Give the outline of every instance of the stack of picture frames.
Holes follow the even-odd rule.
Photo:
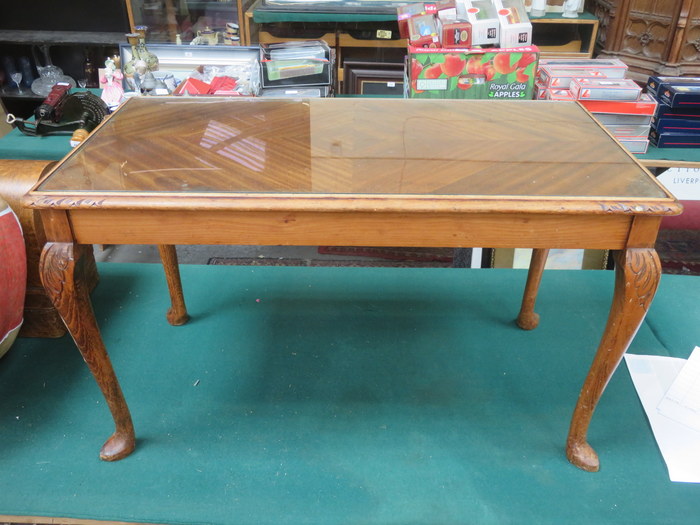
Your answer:
[[[343,64],[343,95],[358,95],[384,97],[402,97],[404,88],[404,63],[358,61],[346,60]]]

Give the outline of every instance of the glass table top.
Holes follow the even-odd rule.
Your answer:
[[[368,99],[364,98],[293,99],[140,97],[129,100],[67,158],[37,187],[34,193],[161,193],[206,194],[210,193],[361,194],[534,197],[670,198],[661,187],[577,103],[536,101]]]

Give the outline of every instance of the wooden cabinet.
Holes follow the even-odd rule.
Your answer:
[[[630,77],[644,81],[651,75],[657,74],[669,76],[700,76],[700,0],[587,0],[587,9],[595,14],[601,23],[596,45],[598,56],[619,58],[630,66]]]

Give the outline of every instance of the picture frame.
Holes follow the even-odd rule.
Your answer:
[[[551,249],[544,269],[607,269],[610,250],[581,249]],[[525,248],[497,248],[491,250],[491,268],[500,268],[528,269],[533,249]]]
[[[383,62],[345,61],[343,65],[343,94],[348,95],[395,96],[403,96],[404,86],[404,63]]]

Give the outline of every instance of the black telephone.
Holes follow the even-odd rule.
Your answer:
[[[33,136],[66,133],[72,133],[79,129],[84,129],[88,133],[94,129],[110,111],[104,101],[89,91],[81,91],[69,94],[71,85],[65,82],[59,82],[53,86],[51,91],[45,100],[34,112],[35,121],[16,118],[13,114],[7,114],[7,122],[15,125],[24,134]]]

